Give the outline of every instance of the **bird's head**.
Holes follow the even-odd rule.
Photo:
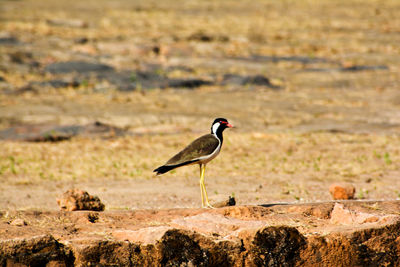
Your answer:
[[[233,126],[224,118],[216,118],[212,124],[211,128],[211,132],[216,135],[217,131],[222,131],[227,128],[232,128]]]

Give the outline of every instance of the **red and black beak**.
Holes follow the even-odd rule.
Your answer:
[[[224,121],[219,122],[226,125],[226,127],[231,128],[235,127],[231,124],[225,121]]]

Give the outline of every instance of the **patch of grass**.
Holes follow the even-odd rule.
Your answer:
[[[13,175],[17,174],[16,165],[16,161],[14,157],[13,156],[9,156],[9,168],[12,174],[15,174]]]
[[[368,198],[369,190],[363,188],[360,190],[358,190],[357,195],[357,199],[364,199]]]
[[[378,202],[370,205],[365,204],[363,205],[362,206],[364,207],[375,211],[380,210],[382,209],[379,207],[379,203]]]
[[[132,72],[130,76],[130,81],[132,82],[136,82],[137,81],[137,77],[136,72]]]
[[[387,165],[388,165],[392,164],[392,159],[391,161],[390,154],[387,152],[385,152],[384,156],[384,160]]]

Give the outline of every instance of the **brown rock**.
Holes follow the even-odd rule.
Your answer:
[[[105,206],[100,200],[97,196],[92,196],[87,192],[82,190],[76,189],[71,189],[62,194],[64,195],[56,200],[61,209],[61,210],[74,211],[79,210],[83,210],[104,211]]]
[[[119,230],[115,231],[112,233],[113,237],[117,239],[117,240],[134,242],[147,245],[148,244],[153,244],[157,243],[166,232],[173,228],[166,226],[159,226],[157,227],[149,227],[137,230]]]
[[[333,183],[329,188],[330,193],[333,199],[336,200],[343,200],[354,199],[355,191],[355,187],[352,185],[348,183]]]
[[[69,251],[51,235],[42,235],[38,236],[1,241],[0,244],[0,266],[72,266],[73,258]],[[54,265],[56,261],[60,265]]]
[[[234,197],[229,196],[228,200],[215,203],[213,206],[216,208],[220,208],[230,206],[234,206],[236,205],[236,201]]]
[[[391,221],[394,222],[398,218],[394,215],[384,215],[374,214],[363,212],[352,210],[345,208],[343,204],[336,203],[331,213],[330,223],[335,224],[346,225],[350,225],[370,223],[379,223],[383,224]]]
[[[72,240],[72,248],[71,250],[75,258],[74,265],[72,266],[143,266],[143,264],[137,263],[131,265],[131,245],[127,242],[119,242],[104,240],[97,239],[98,238],[93,238],[88,238],[76,240]]]
[[[0,218],[23,218],[31,223],[23,227],[16,227],[0,221],[0,266],[173,266],[400,266],[400,201],[346,201],[342,203],[332,203],[272,204],[267,207],[259,206],[250,206],[228,207],[217,209],[178,209],[156,210],[114,211],[98,213],[91,211],[70,212],[50,211],[45,212],[31,211],[16,211],[0,212]],[[88,223],[89,214],[97,223]]]
[[[251,229],[259,229],[267,224],[261,221],[253,220],[247,220],[239,219],[231,217],[224,216],[220,214],[203,213],[197,215],[180,218],[174,220],[169,224],[177,228],[181,228],[200,233],[212,235],[216,233],[226,239],[235,239],[235,237],[240,235],[240,231]]]
[[[19,226],[24,226],[28,224],[22,219],[18,218],[13,220],[10,222],[10,225]]]
[[[285,226],[271,226],[259,230],[255,235],[250,246],[249,255],[247,259],[246,265],[265,266],[295,266],[300,260],[300,252],[306,243],[306,239],[296,228]]]
[[[86,28],[88,27],[88,23],[84,21],[77,19],[48,19],[47,22],[49,25],[58,26],[62,26],[76,28]]]

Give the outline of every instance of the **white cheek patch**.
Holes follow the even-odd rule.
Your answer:
[[[220,123],[218,122],[216,123],[212,126],[213,135],[214,134],[216,134],[218,127],[219,129]]]

